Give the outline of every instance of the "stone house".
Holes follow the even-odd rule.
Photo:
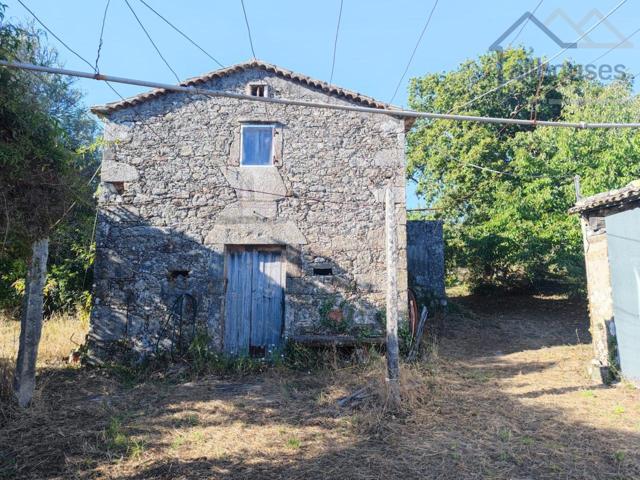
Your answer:
[[[407,294],[404,136],[412,121],[399,115],[365,113],[182,93],[158,89],[121,101],[93,107],[92,111],[103,119],[105,140],[98,207],[94,293],[89,342],[97,358],[105,358],[112,346],[124,343],[143,355],[157,349],[183,349],[199,331],[205,333],[211,348],[231,354],[265,355],[291,337],[349,334],[363,338],[383,332],[386,278],[384,189],[391,187],[395,191],[398,251],[399,312],[406,314]],[[382,108],[389,106],[374,99],[259,61],[253,60],[184,81],[182,85],[255,96]]]
[[[620,189],[602,193],[579,200],[569,213],[580,213],[584,245],[590,318],[594,357],[590,366],[593,377],[606,383],[610,381],[618,368],[625,378],[640,383],[640,181],[636,181]]]

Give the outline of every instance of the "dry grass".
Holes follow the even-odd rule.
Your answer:
[[[84,342],[84,338],[88,330],[88,320],[87,315],[66,313],[55,314],[44,321],[43,326],[37,361],[38,367],[44,367],[58,365],[66,360],[71,352]],[[14,359],[17,354],[20,329],[20,322],[7,314],[0,313],[0,358],[7,359]]]
[[[280,369],[242,378],[207,377],[181,384],[150,380],[132,385],[110,371],[44,368],[40,376],[45,387],[36,407],[8,421],[0,431],[0,478],[186,479],[191,478],[346,478],[353,479],[422,478],[458,479],[569,478],[575,479],[640,478],[640,394],[627,383],[604,389],[586,378],[584,367],[590,355],[583,306],[557,297],[508,299],[500,304],[472,298],[462,300],[473,316],[451,316],[438,352],[429,361],[402,368],[404,411],[393,414],[384,408],[384,359],[373,356],[369,365],[302,373]],[[335,400],[366,384],[379,394],[360,409],[339,409]]]
[[[65,313],[54,315],[44,321],[41,339],[38,351],[37,366],[42,369],[64,365],[70,353],[82,343],[88,330],[88,319],[86,315]],[[17,356],[20,331],[20,322],[14,317],[6,313],[0,312],[0,401],[6,401],[12,397],[12,381],[15,361]]]

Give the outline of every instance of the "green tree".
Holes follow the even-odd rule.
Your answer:
[[[572,176],[581,175],[585,195],[622,186],[640,174],[637,159],[640,153],[637,132],[633,130],[583,130],[513,126],[445,121],[420,121],[408,137],[408,176],[417,182],[418,190],[436,210],[435,216],[445,220],[448,267],[467,269],[473,285],[530,285],[553,279],[579,283],[583,276],[582,247],[578,221],[566,212],[575,201]],[[622,80],[606,86],[580,76],[578,69],[568,63],[552,75],[543,68],[465,106],[466,102],[531,68],[535,61],[531,53],[520,49],[504,51],[501,59],[492,53],[465,63],[454,71],[411,80],[410,107],[425,111],[448,111],[462,105],[456,112],[484,116],[547,120],[627,122],[638,118],[638,104],[628,81]]]
[[[47,305],[51,309],[70,305],[74,296],[86,289],[81,284],[91,284],[90,279],[86,280],[94,212],[92,194],[95,185],[87,185],[87,180],[97,168],[98,160],[96,150],[85,148],[96,140],[97,124],[82,105],[82,94],[69,78],[47,74],[38,74],[0,67],[0,308],[18,305],[20,298],[20,283],[24,277],[31,241],[44,236],[51,236],[50,266]],[[58,52],[46,44],[46,36],[31,25],[21,26],[3,22],[5,7],[0,4],[0,58],[49,65],[59,65]],[[76,207],[70,208],[75,201]]]

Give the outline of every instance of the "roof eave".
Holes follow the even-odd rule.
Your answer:
[[[341,88],[283,68],[278,66],[257,60],[237,64],[210,72],[199,76],[187,79],[178,85],[183,86],[194,86],[244,70],[256,68],[271,72],[282,77],[320,90],[329,95],[334,95],[347,100],[367,107],[383,109],[400,109],[396,107],[379,101],[371,97],[356,92]],[[131,107],[171,91],[164,89],[153,89],[119,101],[91,107],[91,111],[98,115],[104,116],[121,109]]]
[[[570,214],[583,214],[587,212],[610,208],[613,208],[640,201],[640,181],[637,180],[630,183],[626,186],[619,189],[601,193],[582,199],[567,211]]]

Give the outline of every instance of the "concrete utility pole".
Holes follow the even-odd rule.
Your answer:
[[[398,318],[397,253],[397,226],[395,210],[396,206],[394,196],[393,188],[389,187],[385,191],[386,249],[387,276],[386,311],[386,340],[388,403],[391,409],[398,409],[401,404],[399,378],[400,378],[399,365]]]
[[[46,278],[49,240],[47,238],[33,242],[32,257],[26,281],[24,307],[21,322],[21,328],[19,342],[19,348],[14,379],[14,392],[19,405],[24,408],[31,402],[35,387],[36,365],[38,348],[41,335],[43,316],[43,294]]]

